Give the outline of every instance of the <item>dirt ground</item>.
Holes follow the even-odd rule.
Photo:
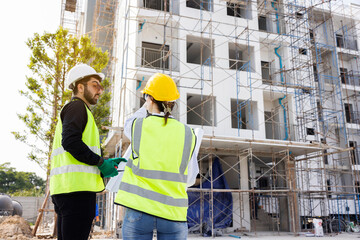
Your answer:
[[[246,233],[238,234],[240,233],[232,234],[224,234],[223,236],[219,236],[214,238],[216,240],[228,240],[245,239],[278,240],[286,240],[290,239],[299,240],[321,239],[325,240],[330,239],[328,240],[333,240],[356,239],[360,239],[360,233],[345,233],[330,235],[326,235],[323,237],[314,237],[316,236],[308,237],[304,234],[306,233],[302,233],[295,237],[294,234],[288,233],[283,233],[263,232],[257,233]],[[214,239],[211,237],[204,237],[197,235],[190,234],[188,237],[189,240],[201,240]],[[103,240],[107,240],[111,239],[114,240],[117,238],[98,238],[102,235],[98,235],[91,239]],[[156,240],[156,238],[152,239]]]
[[[0,218],[0,240],[30,240],[45,239],[40,237],[35,237],[37,238],[31,236],[31,229],[29,223],[25,221],[22,217],[16,216],[11,216],[9,217],[4,217]],[[225,233],[221,236],[214,237],[216,240],[247,239],[255,239],[278,240],[285,240],[289,239],[304,240],[308,240],[312,238],[319,238],[311,235],[311,233],[301,233],[296,236],[294,234],[288,233],[260,232],[255,233]],[[326,235],[320,239],[336,240],[351,239],[360,239],[360,233],[340,233],[342,234]],[[91,239],[104,240],[115,240],[116,238],[111,237],[113,234],[109,232],[105,232],[95,228]],[[188,237],[189,240],[201,240],[212,239],[212,237],[203,237],[198,234],[190,234]],[[156,238],[152,239],[156,240]]]
[[[223,236],[219,237],[215,237],[216,240],[229,240],[234,239],[232,240],[241,239],[248,239],[279,240],[285,240],[290,239],[299,240],[320,239],[342,240],[345,239],[360,239],[360,233],[344,233],[336,235],[331,236],[327,235],[323,237],[306,237],[303,233],[299,236],[294,236],[293,234],[287,233],[281,233],[279,234],[271,232],[261,232],[257,233],[247,233],[246,236],[243,234],[233,234],[242,237],[240,238],[233,237],[228,235],[230,234],[226,234]],[[189,235],[188,239],[195,240],[205,240],[210,238],[208,237],[202,237],[191,235]]]
[[[287,239],[302,240],[318,239],[327,240],[334,240],[355,239],[360,239],[360,233],[354,233],[352,234],[348,233],[344,233],[332,236],[317,237],[295,236],[292,234],[283,233],[279,235],[274,235],[274,233],[270,232],[263,232],[261,233],[257,233],[255,236],[255,233],[250,233],[246,234],[249,236],[246,236],[242,234],[236,234],[241,237],[240,238],[229,236],[229,234],[220,237],[216,237],[213,239],[218,240],[226,240],[247,239],[276,240],[289,240]],[[188,238],[190,240],[203,240],[212,239],[214,238],[208,237],[203,237],[196,235],[189,235]]]
[[[331,236],[327,235],[323,237],[306,237],[305,235],[295,236],[293,234],[287,233],[275,234],[271,232],[262,232],[257,234],[253,233],[247,233],[246,236],[243,234],[236,234],[241,237],[239,238],[230,236],[229,234],[220,237],[216,237],[213,239],[218,240],[227,240],[246,239],[277,240],[289,240],[287,239],[302,240],[318,239],[329,240],[333,240],[356,239],[360,239],[360,233],[343,233]],[[190,240],[203,240],[212,239],[214,238],[208,237],[202,237],[198,235],[189,235],[188,238]],[[105,239],[96,239],[99,240],[106,240]],[[106,239],[107,240],[109,240],[109,238]],[[115,240],[115,238],[111,239]]]
[[[31,229],[29,223],[25,221],[22,217],[16,216],[10,216],[8,217],[3,217],[1,218],[0,229],[0,240],[27,240],[32,238],[31,233]]]
[[[254,239],[269,240],[286,240],[290,239],[297,240],[309,240],[313,239],[324,240],[333,240],[360,239],[360,234],[358,233],[354,234],[344,233],[337,235],[332,236],[316,237],[308,237],[302,236],[286,235],[274,236],[272,232],[267,235],[257,234],[258,235],[252,234],[250,232],[249,236],[247,236],[241,235],[240,238],[232,237],[228,235],[226,236],[216,237],[213,239],[218,240],[228,240],[245,239],[249,239],[256,240]],[[203,237],[194,235],[190,235],[187,240],[205,240],[212,239],[214,238],[208,237]],[[119,239],[113,238],[90,238],[93,240],[117,240]],[[33,238],[35,239],[30,239],[32,240],[36,240],[39,238]],[[156,238],[152,239],[156,240]]]

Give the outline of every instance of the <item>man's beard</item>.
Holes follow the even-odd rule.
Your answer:
[[[84,93],[84,97],[88,103],[89,102],[91,105],[95,105],[97,102],[99,100],[94,97],[100,94],[98,94],[92,95],[90,91],[88,91],[86,84],[85,86]]]

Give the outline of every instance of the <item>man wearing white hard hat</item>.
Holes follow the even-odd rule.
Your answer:
[[[58,216],[57,220],[58,240],[67,240],[71,239],[82,240],[87,240],[95,214],[96,204],[96,193],[104,190],[104,186],[102,177],[110,177],[118,175],[116,167],[120,161],[112,159],[102,159],[101,154],[99,132],[89,107],[96,104],[103,91],[101,83],[105,76],[101,73],[97,73],[93,68],[85,64],[79,64],[71,69],[68,74],[66,81],[66,87],[73,90],[73,97],[69,103],[64,106],[58,118],[53,144],[51,160],[50,183],[50,193]]]

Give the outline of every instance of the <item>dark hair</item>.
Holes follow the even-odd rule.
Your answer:
[[[80,80],[75,83],[75,87],[73,89],[73,93],[75,96],[78,92],[78,88],[76,87],[80,84],[84,84],[83,85],[85,84],[93,77],[99,80],[100,81],[102,80],[96,75],[89,75],[91,76],[87,76]]]
[[[164,120],[165,120],[164,125],[168,124],[167,123],[167,120],[171,113],[175,105],[175,102],[162,101],[158,101],[156,100],[151,96],[149,96],[151,99],[157,106],[160,112],[164,112],[165,113]],[[164,109],[170,109],[170,111]]]

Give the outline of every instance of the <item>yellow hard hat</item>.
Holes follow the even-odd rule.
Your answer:
[[[160,101],[173,101],[177,100],[180,96],[176,85],[173,79],[169,76],[165,74],[159,73],[155,73],[157,74],[152,75],[150,79],[148,81],[145,87],[141,92],[145,94],[151,95],[155,100]]]

